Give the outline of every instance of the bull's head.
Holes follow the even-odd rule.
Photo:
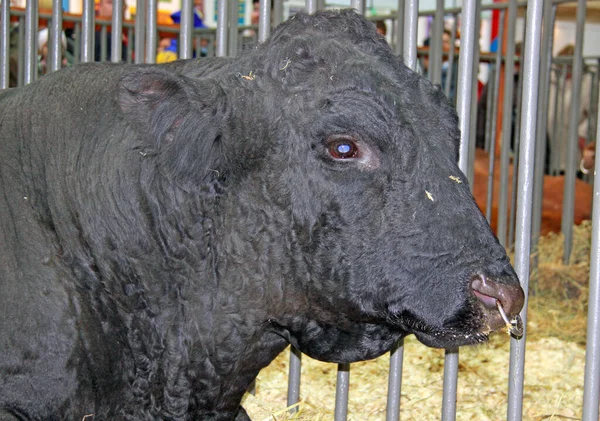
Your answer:
[[[404,66],[370,23],[351,11],[296,15],[277,29],[270,40],[227,64],[213,79],[200,81],[163,73],[135,74],[125,83],[120,105],[128,114],[135,114],[140,105],[151,104],[142,113],[152,125],[154,108],[169,110],[158,94],[155,106],[142,98],[164,91],[177,98],[176,102],[190,104],[187,117],[164,111],[170,124],[161,123],[168,141],[165,150],[177,150],[178,160],[164,159],[162,172],[189,189],[208,180],[218,180],[225,189],[217,204],[223,221],[222,238],[236,238],[221,247],[231,257],[217,265],[221,274],[242,270],[239,289],[249,318],[263,323],[263,328],[282,336],[304,352],[319,359],[340,362],[372,358],[390,349],[396,340],[413,332],[421,342],[434,347],[451,347],[482,342],[493,332],[518,315],[525,297],[503,247],[497,241],[471,195],[467,181],[457,165],[459,140],[458,118],[439,88]],[[204,138],[200,143],[181,142],[193,132]],[[238,269],[234,269],[234,253],[240,253]],[[240,269],[245,261],[253,264]]]

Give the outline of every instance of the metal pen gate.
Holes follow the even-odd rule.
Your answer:
[[[502,103],[502,122],[496,121],[502,63],[508,69],[514,69],[516,59],[521,64],[517,85],[511,72],[504,72],[504,98],[510,98],[517,92],[518,109],[513,146],[514,159],[518,164],[518,174],[510,181],[508,170],[511,145],[511,130],[503,130],[500,153],[501,189],[499,193],[498,238],[505,247],[514,246],[516,271],[527,295],[532,251],[536,246],[540,231],[542,189],[540,179],[544,174],[546,134],[548,106],[558,111],[560,97],[550,98],[547,88],[552,78],[560,80],[565,64],[572,65],[572,85],[579,88],[586,72],[593,78],[591,110],[588,129],[589,139],[600,138],[598,119],[598,60],[595,66],[583,66],[582,47],[586,8],[586,0],[512,0],[482,6],[481,0],[463,0],[461,8],[444,8],[444,0],[437,0],[436,10],[419,12],[419,0],[398,0],[397,12],[392,15],[374,17],[392,23],[390,41],[396,53],[402,54],[408,67],[417,71],[420,58],[427,57],[429,64],[427,75],[434,83],[442,83],[442,40],[445,15],[461,21],[460,50],[447,54],[448,66],[444,89],[449,96],[452,83],[456,83],[454,99],[460,120],[461,138],[459,166],[472,183],[475,138],[477,67],[481,61],[490,64],[485,142],[485,149],[495,151],[496,126],[511,127],[512,102],[506,99]],[[100,60],[107,58],[109,28],[111,35],[111,60],[141,63],[155,63],[158,33],[177,38],[179,59],[199,56],[202,44],[206,56],[235,55],[248,40],[265,41],[272,27],[283,20],[283,0],[259,0],[259,25],[239,26],[235,14],[237,0],[218,0],[216,29],[198,29],[193,26],[193,0],[182,0],[181,24],[177,28],[157,25],[157,0],[136,0],[136,22],[124,22],[121,12],[124,0],[113,0],[112,21],[95,21],[93,0],[83,0],[82,16],[64,15],[60,0],[53,0],[52,13],[40,13],[37,0],[28,0],[24,9],[11,9],[8,0],[2,0],[0,7],[0,89],[9,88],[11,71],[15,72],[13,83],[20,86],[38,78],[37,59],[37,30],[40,19],[48,23],[48,70],[55,71],[61,67],[62,46],[61,31],[68,26],[75,32],[74,62],[94,61],[95,36],[100,36]],[[584,421],[599,420],[600,369],[600,183],[594,183],[593,214],[585,377],[582,410]],[[580,117],[577,105],[581,90],[576,89],[568,114],[570,120],[566,157],[562,228],[565,238],[564,262],[568,262],[571,250],[575,176],[577,169],[577,122]],[[511,338],[509,394],[507,405],[507,421],[522,420],[526,331],[521,340]],[[557,6],[564,3],[577,3],[577,27],[574,53],[561,61],[552,58],[553,32]],[[442,412],[441,420],[456,420],[459,349],[448,349],[445,353]],[[391,352],[386,420],[392,421],[400,419],[400,398],[404,345],[401,340]],[[481,11],[497,10],[500,15],[500,43],[495,54],[480,55],[477,39]],[[338,366],[335,421],[347,419],[350,366],[343,364]],[[301,356],[299,351],[291,349],[287,405],[293,406],[299,400]],[[430,48],[427,52],[417,50],[417,26],[419,16],[430,16],[433,22]],[[523,54],[515,54],[517,11],[526,13]],[[324,7],[323,1],[306,0],[305,11],[312,12]],[[121,41],[123,33],[136,42],[123,53]],[[364,14],[366,5],[364,0],[352,0],[351,7]],[[491,209],[492,184],[490,180],[486,209]],[[557,171],[556,155],[549,158],[551,171]],[[13,37],[11,21],[19,22],[19,33]],[[452,46],[456,38],[456,22],[450,31]],[[521,315],[525,325],[527,320],[527,301]],[[496,164],[490,153],[490,174]],[[512,196],[508,197],[509,182],[514,186]],[[600,164],[596,163],[595,171],[600,173]]]

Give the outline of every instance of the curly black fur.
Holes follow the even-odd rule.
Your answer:
[[[290,343],[311,356],[327,361],[346,362],[373,358],[389,350],[398,339],[412,332],[430,346],[454,346],[481,341],[486,320],[469,289],[469,280],[477,272],[518,289],[518,282],[505,254],[482,217],[457,166],[458,140],[457,117],[439,89],[406,68],[368,22],[351,11],[299,14],[280,26],[269,40],[232,59],[200,59],[155,66],[89,64],[59,71],[23,88],[0,93],[0,351],[0,419],[79,420],[91,413],[95,420],[248,420],[239,400],[259,371]],[[356,149],[356,155],[339,158],[335,149],[340,138]]]

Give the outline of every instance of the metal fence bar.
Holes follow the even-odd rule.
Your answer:
[[[108,50],[107,39],[108,29],[106,25],[107,24],[101,23],[100,40],[100,57],[99,57],[102,62],[106,61],[108,56]],[[97,42],[95,40],[95,47],[97,46]],[[96,56],[97,52],[95,51],[94,55]],[[96,36],[99,34],[95,34]]]
[[[216,41],[216,56],[221,57],[227,56],[228,36],[228,6],[229,0],[218,0],[217,22]]]
[[[402,31],[402,36],[398,38],[404,40],[402,47],[405,55],[404,59],[407,66],[415,72],[417,65],[417,53],[416,44],[418,17],[418,0],[402,0],[399,4],[405,6],[402,13],[403,19],[398,25],[398,32]],[[395,345],[390,354],[390,371],[388,381],[388,402],[386,412],[386,421],[395,421],[399,420],[401,396],[401,383],[404,348],[404,340],[402,339]],[[402,21],[402,27],[399,26]]]
[[[464,174],[468,173],[470,140],[471,118],[472,82],[473,59],[475,48],[475,26],[477,6],[477,0],[464,0],[462,14],[462,23],[463,27],[459,59],[457,94],[457,110],[459,117],[459,127],[461,131],[459,162],[459,167]],[[442,421],[449,421],[454,420],[456,416],[456,400],[458,365],[459,354],[457,349],[451,349],[445,351],[444,380],[442,411]]]
[[[537,268],[538,259],[537,252],[537,246],[541,231],[542,207],[545,163],[546,159],[546,153],[547,133],[545,129],[547,127],[547,123],[549,92],[549,78],[552,62],[552,53],[554,20],[555,8],[550,2],[545,2],[543,12],[543,25],[541,51],[541,64],[539,76],[538,112],[537,117],[536,155],[534,169],[534,183],[533,200],[532,223],[532,241],[533,259],[532,264],[534,268]]]
[[[136,64],[143,63],[145,62],[144,51],[146,31],[146,22],[145,18],[146,14],[146,0],[137,0],[136,3],[135,30],[135,55],[134,60]]]
[[[283,20],[283,14],[284,16],[283,9],[283,0],[273,0],[273,14],[272,21],[273,27],[277,27]]]
[[[113,5],[111,27],[111,44],[110,48],[111,54],[111,62],[118,62],[122,61],[122,49],[123,45],[122,43],[123,35],[123,12],[124,0],[113,0]]]
[[[470,129],[468,141],[469,141],[468,173],[466,174],[472,190],[474,183],[474,165],[469,164],[475,162],[476,125],[478,94],[478,78],[480,54],[479,31],[478,29],[475,36],[472,63],[472,71],[471,75],[472,79],[472,84],[470,108],[471,108]],[[477,0],[475,5],[476,5],[474,24],[474,28],[480,28],[481,24],[481,0]]]
[[[10,71],[9,66],[9,48],[10,26],[10,2],[5,0],[0,3],[0,89],[4,89],[8,88],[9,84]]]
[[[48,71],[56,71],[62,67],[62,7],[61,0],[53,0],[52,7],[52,18],[50,23],[49,21],[48,57]]]
[[[476,30],[474,24],[476,20],[475,14],[477,9],[476,0],[465,0],[463,4],[462,21],[461,47],[460,48],[457,90],[457,110],[459,117],[459,127],[461,131],[461,135],[459,162],[459,168],[467,175],[469,163],[469,149],[471,110],[471,102],[473,85],[473,81],[471,76],[473,67],[473,60],[475,48],[475,36]]]
[[[317,11],[318,7],[318,3],[317,0],[306,0],[305,3],[305,11],[310,14],[311,14]]]
[[[178,51],[180,59],[187,59],[193,57],[193,40],[194,18],[194,6],[192,0],[182,0],[181,5],[181,16]]]
[[[94,0],[82,0],[83,2],[82,16],[81,45],[80,44],[81,49],[80,62],[90,62],[94,60],[95,19],[94,4]]]
[[[351,8],[355,9],[358,13],[364,15],[365,13],[366,7],[365,0],[351,0]]]
[[[126,54],[126,62],[128,63],[132,63],[133,61],[133,48],[130,47],[132,46],[128,46]],[[134,35],[135,27],[128,27],[127,30],[127,36],[130,41],[134,39]]]
[[[489,135],[489,149],[488,186],[486,204],[486,219],[491,223],[492,215],[493,198],[494,188],[494,178],[496,159],[496,155],[495,151],[496,147],[496,135],[497,109],[502,61],[502,53],[504,36],[505,16],[505,12],[503,9],[500,13],[499,21],[498,42],[493,77],[493,81],[490,79],[492,89],[491,96],[488,89],[488,100],[491,99],[491,103],[489,109],[489,114],[486,114],[486,119],[489,123],[489,132],[486,131],[486,135]],[[508,40],[508,42],[514,42],[514,40]],[[512,98],[510,100],[512,105]]]
[[[598,98],[600,95],[600,66],[596,66],[595,71],[592,71],[592,91],[590,109],[590,114],[588,130],[588,141],[597,141],[597,137],[596,134],[599,120],[598,117]]]
[[[338,364],[336,388],[334,417],[334,421],[344,421],[347,419],[348,405],[349,388],[350,368],[350,364]]]
[[[267,40],[271,32],[271,1],[264,0],[260,0],[259,7],[260,7],[259,22],[258,41],[262,43]]]
[[[415,71],[417,67],[417,37],[418,15],[419,0],[405,0],[405,9],[404,32],[404,44],[403,48],[404,54],[404,59],[406,66]]]
[[[301,372],[301,359],[302,355],[300,351],[291,345],[290,350],[289,370],[288,379],[288,384],[287,405],[289,407],[299,402],[300,396]],[[298,411],[297,406],[290,411],[294,413]]]
[[[486,112],[484,136],[484,150],[489,153],[495,146],[495,138],[493,143],[492,140],[492,134],[491,127],[492,125],[489,116],[491,116],[493,111],[493,104],[494,100],[493,95],[490,95],[490,91],[494,91],[496,89],[496,85],[495,81],[496,77],[495,75],[501,73],[500,67],[490,66],[489,73],[489,79],[486,88],[487,92],[486,97]],[[492,204],[488,200],[487,205]],[[489,218],[487,222],[490,222]],[[498,39],[501,40],[500,36]]]
[[[558,173],[565,170],[562,166],[562,160],[560,144],[561,140],[566,136],[564,125],[558,123],[563,120],[563,114],[565,110],[565,100],[563,95],[561,95],[565,88],[567,79],[568,70],[568,66],[565,62],[559,65],[560,72],[556,82],[557,100],[554,117],[553,145],[555,153],[554,154],[556,164],[555,171]]]
[[[400,339],[394,346],[390,354],[390,364],[388,382],[388,392],[386,412],[386,421],[398,421],[400,417],[401,389],[403,362],[404,339]]]
[[[444,0],[436,0],[436,5],[437,5],[434,17],[433,32],[430,38],[429,53],[429,65],[427,71],[427,75],[433,84],[441,84],[442,65],[443,43],[444,19]]]
[[[456,51],[455,43],[456,45],[457,27],[457,16],[455,13],[453,16],[453,22],[451,30],[450,49],[448,57],[448,67],[444,89],[445,94],[449,99],[451,95],[451,90],[453,78],[455,77],[454,72],[454,63],[456,55]]]
[[[509,0],[508,9],[507,36],[506,55],[504,71],[504,94],[502,121],[502,136],[500,160],[500,187],[498,203],[498,215],[497,230],[496,234],[500,242],[505,248],[508,245],[506,240],[508,223],[507,218],[509,170],[510,146],[510,139],[511,137],[510,128],[512,124],[512,113],[514,89],[514,70],[515,40],[517,9],[517,4],[516,0]]]
[[[578,0],[577,7],[577,16],[576,33],[572,73],[572,90],[568,138],[567,157],[565,172],[561,227],[562,232],[564,236],[564,244],[563,263],[568,264],[570,259],[573,243],[574,205],[576,172],[578,167],[577,157],[578,143],[578,130],[580,111],[580,104],[583,69],[582,51],[583,47],[583,32],[585,24],[586,3],[585,0]]]
[[[599,417],[600,377],[600,181],[594,184],[592,227],[592,238],[590,258],[590,273],[587,324],[585,373],[584,380],[583,411],[582,421],[597,421]],[[596,160],[595,167],[595,174],[600,174],[600,160]],[[597,128],[596,139],[600,138],[600,124]],[[598,108],[600,111],[600,101],[598,101]]]
[[[510,208],[508,222],[508,237],[507,248],[512,248],[514,244],[515,226],[517,195],[517,184],[518,180],[517,175],[517,171],[519,159],[520,131],[521,117],[523,78],[523,66],[520,64],[517,73],[517,82],[514,88],[516,91],[516,108],[514,126],[514,144],[513,151],[514,155],[513,160],[512,191],[510,202]],[[527,26],[524,24],[522,37],[524,41],[527,36]],[[522,47],[518,63],[522,63],[522,57],[523,49]]]
[[[528,297],[531,221],[533,169],[534,162],[538,87],[538,83],[542,13],[542,0],[532,0],[528,3],[526,23],[528,32],[525,42],[525,51],[523,65],[523,94],[522,101],[520,157],[518,170],[519,182],[515,253],[515,269],[525,293],[525,302],[521,315],[524,327],[524,333],[521,339],[511,338],[510,362],[507,421],[522,420],[525,351],[525,342],[527,326],[527,305]]]
[[[25,37],[24,41],[25,43],[23,51],[24,51],[24,84],[28,84],[34,81],[37,75],[37,50],[38,6],[38,0],[31,0],[26,3],[25,18],[25,29],[24,33]]]
[[[156,63],[157,43],[157,0],[147,0],[146,19],[146,52],[145,63]]]
[[[404,49],[404,28],[405,4],[405,0],[398,0],[398,3],[396,18],[395,22],[392,22],[392,28],[395,28],[393,44],[394,44],[394,50],[396,54],[402,56]]]
[[[517,170],[519,163],[520,130],[521,103],[522,93],[522,65],[519,70],[518,82],[516,88],[517,108],[515,114],[516,117],[514,133],[514,145],[513,168],[513,174],[511,180],[512,193],[510,199],[510,207],[508,221],[508,234],[507,249],[514,248],[514,243],[516,223],[517,192],[518,188],[517,185],[518,181]]]
[[[228,50],[228,56],[235,57],[238,51],[238,7],[239,3],[238,0],[230,0],[229,5],[229,15],[228,13],[229,21],[229,32],[228,43],[229,41]]]

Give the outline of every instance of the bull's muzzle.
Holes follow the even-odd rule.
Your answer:
[[[506,326],[511,334],[516,337],[522,336],[523,332],[523,328],[519,313],[524,304],[524,290],[518,285],[511,285],[494,281],[481,274],[472,277],[470,285],[474,295],[482,306],[486,324],[490,331],[494,331]]]

